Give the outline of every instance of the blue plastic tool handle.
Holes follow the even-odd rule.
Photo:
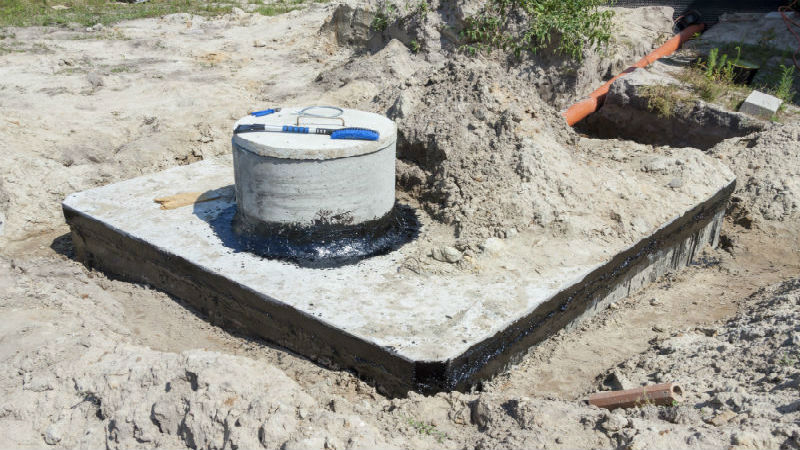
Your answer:
[[[283,133],[284,132],[295,133],[302,133],[306,134],[309,133],[309,128],[307,127],[292,126],[288,125],[284,125],[282,128]]]
[[[345,139],[362,140],[377,141],[380,136],[378,131],[362,128],[344,128],[336,130],[331,133],[331,139]]]
[[[271,109],[269,109],[258,111],[252,112],[249,114],[255,117],[260,117],[268,115],[277,112],[281,110],[281,108],[275,108]]]

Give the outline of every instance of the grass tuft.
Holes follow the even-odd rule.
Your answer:
[[[647,107],[649,111],[654,112],[661,118],[669,119],[675,115],[677,107],[687,100],[688,96],[682,92],[679,86],[672,84],[656,85],[641,86],[637,90],[648,102]]]
[[[40,26],[63,25],[75,23],[85,26],[98,24],[108,25],[119,21],[153,17],[182,12],[206,16],[223,14],[230,12],[233,6],[239,4],[231,0],[218,0],[213,3],[197,0],[152,0],[136,4],[117,2],[110,2],[106,0],[0,0],[0,27],[15,26]]]
[[[282,2],[280,3],[272,3],[261,5],[255,8],[252,12],[267,16],[274,16],[286,13],[303,8],[302,7],[300,2],[293,1],[289,3]]]
[[[398,14],[398,10],[397,6],[389,2],[387,2],[380,5],[371,23],[371,27],[374,31],[381,32],[385,30],[391,22],[395,19]]]

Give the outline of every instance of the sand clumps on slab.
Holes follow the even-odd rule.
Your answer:
[[[594,236],[600,231],[607,238],[632,242],[695,201],[703,200],[733,179],[732,173],[717,160],[693,149],[656,148],[632,143],[608,142],[580,139],[553,108],[542,101],[533,87],[502,66],[493,62],[457,57],[445,65],[409,80],[403,86],[388,90],[376,100],[398,124],[398,185],[402,191],[399,196],[415,202],[435,220],[452,226],[455,238],[474,243],[492,237],[508,237],[525,230],[547,229],[559,235]]]

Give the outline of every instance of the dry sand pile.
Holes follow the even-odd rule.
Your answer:
[[[510,70],[491,60],[478,60],[455,56],[444,66],[414,77],[401,86],[388,89],[377,98],[378,105],[388,105],[388,115],[398,122],[398,184],[435,219],[453,227],[455,236],[465,241],[479,241],[489,237],[507,237],[529,229],[561,229],[567,223],[574,235],[588,237],[604,226],[616,230],[605,237],[621,238],[629,244],[671,217],[662,215],[687,196],[711,195],[714,184],[733,179],[727,168],[695,149],[657,149],[642,145],[604,145],[602,141],[580,140],[554,108],[541,100],[536,90]]]
[[[446,393],[427,398],[411,393],[407,399],[386,399],[350,375],[323,369],[282,351],[248,343],[255,351],[241,355],[241,340],[227,336],[228,346],[216,344],[223,352],[192,349],[181,352],[153,350],[142,345],[134,330],[145,321],[137,321],[129,302],[172,301],[165,296],[121,282],[109,281],[76,265],[57,260],[32,258],[21,264],[4,262],[0,267],[4,316],[2,358],[0,421],[3,447],[34,446],[136,448],[357,448],[523,448],[652,447],[718,448],[733,444],[741,448],[792,447],[798,445],[796,394],[798,387],[798,336],[800,284],[795,281],[771,287],[744,301],[742,314],[723,326],[677,331],[656,341],[651,349],[616,366],[613,373],[628,386],[664,380],[680,380],[688,394],[686,402],[674,407],[644,407],[608,412],[582,404],[579,394],[571,399],[544,398],[535,391],[525,395],[506,393],[502,385],[488,385],[484,393]],[[202,328],[202,321],[185,313],[173,326]]]
[[[737,222],[749,227],[753,222],[764,224],[764,221],[784,221],[797,219],[800,212],[800,146],[800,125],[795,122],[784,124],[772,123],[765,131],[752,134],[744,138],[725,141],[711,149],[710,153],[717,156],[733,169],[737,177],[737,189],[732,200],[732,214]]]
[[[800,403],[797,398],[800,381],[800,278],[762,289],[746,300],[744,309],[733,319],[718,328],[704,328],[678,332],[654,342],[652,350],[625,362],[614,371],[614,375],[623,379],[631,387],[650,383],[685,379],[684,386],[688,393],[682,405],[676,408],[650,407],[629,410],[612,416],[612,420],[621,425],[615,436],[619,445],[630,445],[633,426],[642,419],[660,419],[690,427],[710,424],[730,433],[730,443],[739,448],[797,448],[800,444]],[[718,445],[703,432],[687,440],[702,446],[714,447]],[[643,440],[649,433],[650,446],[662,446],[653,431],[636,437]]]

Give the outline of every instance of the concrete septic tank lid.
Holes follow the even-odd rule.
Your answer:
[[[314,159],[321,160],[362,155],[374,152],[393,144],[397,137],[396,123],[381,115],[368,112],[343,108],[341,116],[346,127],[368,128],[377,131],[380,136],[377,141],[334,139],[326,135],[267,132],[233,134],[233,143],[261,156],[288,159]],[[245,124],[288,125],[297,126],[298,113],[304,107],[289,107],[275,113],[259,117],[249,115],[237,121],[233,128]],[[303,118],[299,122],[300,126],[309,126],[338,129],[342,127],[341,120],[329,118]],[[322,110],[323,114],[331,112]]]
[[[239,121],[234,128],[232,147],[237,209],[234,228],[239,237],[236,247],[270,258],[288,260],[315,267],[335,265],[389,251],[411,240],[416,234],[416,219],[408,214],[408,209],[395,206],[396,127],[393,121],[377,114],[347,109],[314,106],[302,108],[294,107],[258,117],[251,115]],[[328,134],[315,134],[318,129],[339,130],[345,127],[379,132],[378,140],[335,139]],[[281,127],[301,127],[309,133],[281,132]],[[279,131],[267,131],[262,127],[253,127],[256,131],[235,131],[241,128],[249,130],[248,125],[264,125]]]

